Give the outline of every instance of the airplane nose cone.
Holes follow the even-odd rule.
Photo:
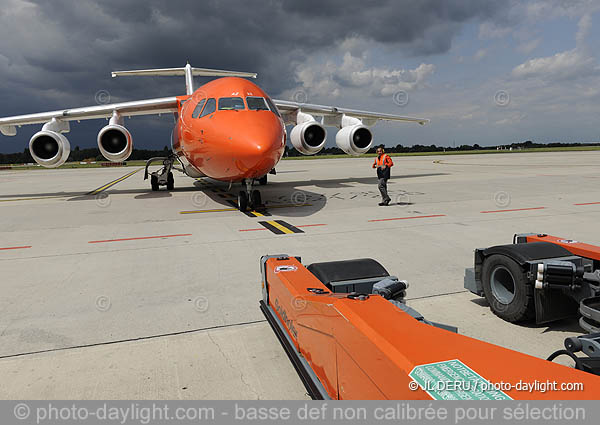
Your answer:
[[[198,133],[202,134],[201,141],[198,145],[203,149],[202,156],[203,161],[201,171],[207,175],[225,181],[237,181],[262,177],[272,170],[283,155],[285,143],[285,128],[280,120],[270,111],[220,111],[215,114],[213,119],[208,119],[203,126],[198,128]]]
[[[283,148],[282,136],[275,134],[267,135],[263,134],[240,142],[237,145],[244,148],[239,149],[236,156],[237,157],[236,166],[247,178],[261,177],[270,171],[280,159]]]

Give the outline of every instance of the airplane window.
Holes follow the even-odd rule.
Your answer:
[[[246,97],[246,101],[248,105],[248,109],[253,110],[270,110],[265,102],[264,98],[260,97]]]
[[[270,98],[268,97],[266,97],[266,101],[268,104],[272,112],[276,115],[281,118],[281,116],[277,108]]]
[[[241,110],[245,109],[245,106],[242,97],[226,97],[219,99],[219,110]]]
[[[211,99],[208,99],[200,117],[201,118],[205,116],[213,113],[216,109],[216,102],[214,98],[209,98]]]
[[[194,110],[192,114],[192,118],[198,118],[203,107],[206,101],[206,99],[202,99],[197,105]]]

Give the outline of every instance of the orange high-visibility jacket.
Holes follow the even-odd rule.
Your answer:
[[[376,157],[375,160],[373,167],[374,168],[384,165],[388,167],[392,167],[394,165],[392,160],[390,156],[386,154],[384,154],[380,156],[382,157]]]

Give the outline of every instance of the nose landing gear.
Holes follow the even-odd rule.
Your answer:
[[[144,180],[146,180],[150,174],[151,185],[152,191],[158,191],[160,186],[166,186],[168,190],[174,190],[174,179],[172,169],[174,168],[175,156],[170,156],[168,157],[157,157],[149,159],[146,164]],[[164,166],[159,171],[155,171],[149,174],[148,168],[153,162],[157,162],[162,161]]]
[[[255,209],[262,206],[262,197],[260,191],[256,189],[253,189],[253,185],[254,181],[251,179],[247,179],[242,181],[242,190],[238,194],[238,207],[241,212],[246,212],[248,208]]]

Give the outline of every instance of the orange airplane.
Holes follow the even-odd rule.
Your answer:
[[[109,123],[98,132],[97,142],[101,153],[108,161],[123,162],[130,156],[133,148],[132,136],[124,124],[124,117],[153,114],[174,113],[176,123],[172,133],[172,154],[166,157],[152,158],[146,162],[145,180],[150,175],[152,191],[164,185],[169,190],[174,189],[173,168],[193,178],[207,177],[230,183],[241,182],[242,186],[238,196],[238,206],[241,211],[262,205],[261,192],[253,188],[256,182],[266,185],[268,173],[275,174],[275,168],[283,155],[286,142],[286,125],[294,125],[290,133],[291,144],[304,155],[315,155],[325,146],[327,134],[325,126],[337,126],[336,145],[346,153],[356,156],[367,152],[373,143],[373,136],[369,128],[379,120],[415,122],[424,125],[430,120],[319,105],[273,100],[260,87],[244,78],[256,78],[256,73],[226,71],[191,67],[188,63],[186,67],[113,72],[111,76],[185,76],[187,95],[119,103],[0,118],[0,132],[6,136],[16,136],[18,126],[32,124],[43,124],[42,130],[33,135],[28,144],[33,159],[40,165],[51,169],[67,162],[71,146],[64,134],[70,131],[69,121],[102,118],[109,119]],[[194,90],[193,76],[220,77]],[[148,167],[156,161],[162,161],[164,167],[149,174]],[[174,167],[176,160],[182,165],[181,169]]]

